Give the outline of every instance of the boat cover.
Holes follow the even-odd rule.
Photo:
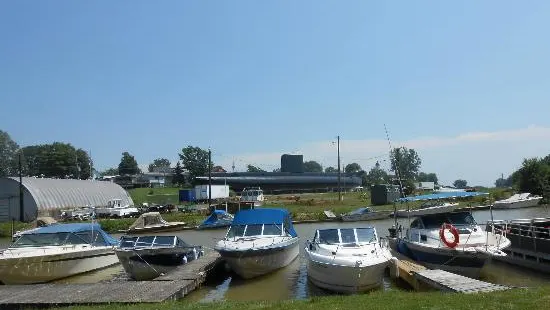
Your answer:
[[[284,223],[284,225],[287,229],[289,234],[294,237],[297,237],[297,234],[294,228],[288,211],[284,209],[279,209],[262,208],[258,209],[241,210],[237,213],[234,218],[232,225],[238,225],[261,224],[276,224],[280,225]]]
[[[100,233],[105,241],[107,245],[117,245],[118,241],[102,230],[100,225],[96,223],[69,223],[67,224],[59,224],[42,227],[35,229],[27,231],[21,233],[21,235],[34,234],[43,234],[66,233],[74,233],[86,231],[96,231]]]
[[[129,227],[129,231],[138,228],[144,228],[149,226],[153,226],[162,225],[168,224],[161,216],[159,212],[148,212],[140,215],[140,217]]]
[[[484,195],[488,195],[488,193],[478,192],[442,192],[438,193],[406,197],[395,200],[399,202],[415,201],[428,200],[432,200],[452,198],[456,198],[471,197]]]
[[[210,225],[215,224],[218,220],[223,219],[228,219],[232,216],[231,215],[223,210],[214,210],[214,212],[201,224],[204,225]]]

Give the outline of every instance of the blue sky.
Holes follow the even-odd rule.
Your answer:
[[[250,163],[270,170],[278,167],[280,153],[303,152],[305,159],[316,159],[324,165],[334,165],[336,152],[330,142],[338,135],[342,136],[342,161],[357,161],[367,170],[388,151],[383,124],[388,127],[393,144],[415,147],[423,159],[423,171],[437,173],[445,183],[462,177],[472,184],[491,185],[501,173],[508,174],[518,167],[524,157],[548,155],[550,104],[550,42],[547,38],[550,27],[550,2],[546,1],[385,1],[177,1],[4,1],[0,3],[0,101],[1,129],[6,131],[21,145],[63,141],[91,151],[96,167],[102,169],[117,165],[124,150],[133,154],[142,166],[160,156],[175,160],[182,147],[193,145],[213,149],[214,161],[229,169],[234,159],[238,170]]]

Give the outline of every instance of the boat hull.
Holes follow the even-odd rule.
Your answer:
[[[531,199],[525,200],[523,200],[511,202],[498,202],[498,201],[493,204],[493,208],[496,209],[504,209],[523,208],[534,207],[538,205],[538,204],[542,198],[542,197],[538,198]]]
[[[423,246],[402,240],[394,240],[395,245],[391,247],[398,252],[422,264],[431,269],[439,269],[455,273],[474,278],[478,278],[481,270],[490,257],[490,256],[484,253],[476,252],[466,252],[443,247],[435,248]]]
[[[116,254],[125,271],[131,279],[140,281],[153,279],[163,274],[165,274],[171,271],[177,267],[195,259],[190,251],[186,251],[176,248],[158,248],[156,249],[117,249]]]
[[[7,284],[27,284],[48,282],[107,267],[118,263],[118,259],[112,247],[96,247],[80,251],[68,251],[65,253],[54,253],[49,255],[33,256],[14,256],[10,258],[0,258],[0,282]]]
[[[291,242],[284,246],[279,246],[263,249],[252,249],[244,251],[236,251],[217,249],[217,250],[230,267],[236,274],[245,279],[248,279],[260,276],[274,271],[290,264],[299,254],[298,238],[296,237]]]
[[[332,291],[342,293],[356,293],[371,290],[381,286],[383,277],[385,270],[388,266],[388,262],[381,262],[377,264],[368,266],[347,266],[324,263],[308,259],[308,278],[313,284],[321,288]]]
[[[340,217],[341,221],[348,222],[363,221],[376,220],[389,218],[392,212],[378,211],[376,212],[372,212],[372,214],[350,215],[343,215]]]

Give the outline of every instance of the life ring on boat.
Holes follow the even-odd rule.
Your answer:
[[[459,241],[459,233],[456,227],[455,228],[452,224],[446,223],[444,223],[441,228],[439,232],[439,235],[441,240],[446,246],[450,248],[454,248],[458,245]],[[452,234],[454,238],[453,242],[449,242],[446,238],[444,233],[447,228]]]

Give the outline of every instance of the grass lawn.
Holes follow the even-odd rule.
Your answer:
[[[252,302],[241,302],[231,301],[208,303],[190,303],[185,300],[155,304],[123,305],[114,304],[101,306],[79,306],[70,308],[77,310],[98,310],[102,309],[109,310],[128,310],[137,308],[147,310],[160,309],[164,310],[179,309],[185,310],[190,309],[237,309],[241,310],[256,309],[278,309],[285,310],[296,309],[305,310],[309,309],[314,310],[328,309],[332,310],[363,309],[379,309],[383,310],[400,309],[446,309],[461,310],[484,309],[489,310],[516,309],[520,310],[533,309],[550,309],[550,286],[530,289],[517,289],[506,291],[487,293],[468,294],[429,292],[382,291],[377,291],[365,294],[347,296],[343,295],[317,297],[305,300],[296,300]]]

